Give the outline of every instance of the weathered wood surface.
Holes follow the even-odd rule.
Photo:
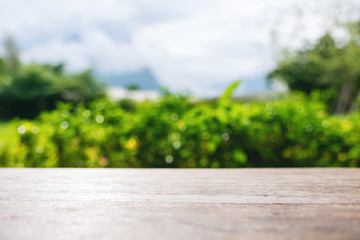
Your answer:
[[[153,170],[149,169],[0,169],[0,239],[145,239],[336,239],[360,239],[360,169],[230,169],[226,170],[174,169]]]

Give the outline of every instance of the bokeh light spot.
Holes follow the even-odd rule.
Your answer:
[[[308,132],[312,132],[314,128],[312,125],[306,125],[305,130]]]
[[[35,126],[31,129],[31,130],[33,134],[37,134],[39,131],[39,127]]]
[[[104,121],[104,117],[102,115],[98,115],[96,118],[96,122],[99,123],[103,123]]]
[[[83,116],[86,118],[88,118],[91,114],[92,113],[88,110],[84,110],[83,112]]]
[[[171,164],[173,161],[173,157],[171,155],[167,155],[165,158],[165,162],[169,164]]]
[[[67,121],[62,121],[60,124],[60,128],[64,129],[68,128],[69,125]]]
[[[179,117],[177,113],[173,113],[171,116],[171,118],[173,121],[177,121],[179,118]]]
[[[26,130],[25,126],[21,125],[17,128],[17,132],[20,134],[23,134],[27,131]]]
[[[229,141],[230,137],[228,133],[223,133],[221,136],[221,138],[225,141]]]
[[[178,141],[174,141],[173,143],[173,147],[176,149],[179,149],[181,146],[181,142],[177,140]]]

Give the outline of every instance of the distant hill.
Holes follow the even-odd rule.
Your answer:
[[[146,90],[157,90],[159,89],[159,85],[158,81],[149,68],[145,68],[138,71],[120,74],[97,74],[97,77],[101,80],[102,80],[110,87],[121,87],[126,88],[130,86],[136,85],[139,89]]]

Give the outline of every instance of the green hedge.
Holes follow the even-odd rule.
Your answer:
[[[114,103],[103,99],[94,101],[86,107],[83,105],[59,104],[56,110],[42,113],[35,121],[16,121],[18,136],[11,142],[0,142],[0,166],[11,167],[214,167],[325,167],[357,167],[360,157],[360,113],[343,116],[328,116],[325,107],[321,102],[306,97],[300,94],[295,94],[279,100],[266,103],[238,103],[228,101],[229,95],[215,103],[194,102],[187,96],[168,94],[155,102],[133,103],[129,101]]]

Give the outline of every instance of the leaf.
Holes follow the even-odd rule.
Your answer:
[[[218,98],[217,103],[217,105],[222,105],[230,102],[230,99],[235,89],[237,88],[241,81],[239,80],[231,84],[224,92],[222,96]]]

